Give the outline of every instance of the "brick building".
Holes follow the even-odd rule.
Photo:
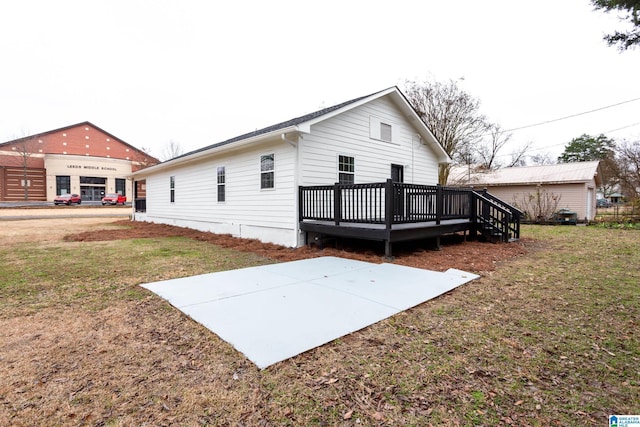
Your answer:
[[[133,189],[131,180],[127,179],[133,172],[158,163],[157,159],[88,122],[82,122],[77,124],[46,132],[0,143],[0,201],[51,201],[59,194],[75,193],[81,195],[83,201],[97,201],[106,193],[119,193],[127,196],[127,201],[131,201],[136,197],[144,197],[144,183]]]

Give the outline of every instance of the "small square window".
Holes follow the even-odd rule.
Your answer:
[[[392,126],[388,124],[384,123],[380,123],[380,139],[387,142],[392,142]]]

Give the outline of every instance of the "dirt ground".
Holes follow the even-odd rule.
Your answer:
[[[357,241],[342,241],[323,248],[312,247],[288,248],[255,240],[235,238],[229,235],[219,235],[185,228],[159,224],[136,222],[120,218],[129,212],[129,207],[97,207],[81,206],[68,207],[57,207],[26,209],[0,209],[0,241],[53,241],[61,239],[69,241],[96,241],[173,236],[182,236],[241,251],[255,253],[270,259],[282,262],[321,256],[335,256],[377,263],[391,261],[384,258],[383,245],[379,242]],[[479,273],[494,270],[497,263],[526,253],[526,248],[533,243],[525,239],[510,244],[469,241],[459,234],[442,237],[440,250],[436,250],[433,240],[394,245],[394,263],[439,271],[453,268]],[[18,217],[24,218],[20,220],[6,220]],[[102,232],[109,227],[110,233]]]
[[[356,241],[338,242],[333,246],[321,248],[313,247],[305,247],[294,249],[250,239],[241,239],[226,235],[221,235],[168,225],[122,220],[113,223],[123,228],[104,233],[99,230],[91,230],[65,236],[66,241],[97,241],[139,238],[149,238],[173,236],[181,236],[207,242],[223,247],[246,252],[252,252],[267,258],[283,262],[321,256],[334,256],[378,263],[390,261],[384,258],[382,243]],[[394,246],[394,263],[420,268],[441,271],[452,268],[479,273],[494,270],[496,263],[525,254],[528,241],[524,240],[507,244],[503,243],[490,243],[478,241],[465,241],[464,236],[458,234],[442,237],[440,250],[435,249],[434,241],[424,241]]]

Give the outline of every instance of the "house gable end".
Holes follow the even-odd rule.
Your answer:
[[[416,131],[437,157],[439,163],[450,163],[451,159],[423,122],[396,86],[368,95],[356,98],[333,106],[248,133],[214,144],[198,149],[174,158],[156,167],[164,168],[172,164],[177,164],[203,156],[208,152],[215,152],[223,147],[235,144],[253,143],[272,136],[280,132],[284,134],[289,132],[308,133],[312,125],[326,120],[379,98],[387,96],[391,97],[398,108],[414,124]]]
[[[131,145],[119,138],[87,121],[80,123],[20,138],[0,144],[0,151],[13,152],[28,150],[35,153],[50,154],[84,155],[88,156],[114,158],[132,161],[138,165],[146,166],[159,163],[159,160],[145,152]]]

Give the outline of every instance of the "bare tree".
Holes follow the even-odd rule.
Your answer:
[[[528,142],[516,148],[510,153],[510,161],[507,167],[519,167],[526,166],[526,160],[527,154],[531,146],[532,142]]]
[[[441,144],[450,157],[455,158],[462,152],[462,156],[471,152],[471,148],[487,130],[487,122],[485,116],[479,113],[480,102],[459,88],[454,80],[445,83],[434,81],[426,81],[421,83],[413,81],[405,81],[405,93],[409,102],[435,137]],[[445,185],[449,174],[449,165],[441,165],[438,179],[440,184]]]
[[[458,147],[457,151],[454,156],[454,159],[457,163],[466,165],[470,167],[477,164],[480,161],[478,155],[478,150],[476,144],[469,142],[471,143],[465,143]]]
[[[551,219],[556,211],[561,198],[561,196],[550,192],[543,188],[541,184],[538,184],[535,191],[531,193],[525,194],[520,198],[516,196],[513,201],[514,205],[520,209],[530,221],[537,222],[537,223],[547,221]]]
[[[22,168],[23,175],[22,184],[24,191],[24,199],[26,202],[29,198],[29,191],[30,181],[28,178],[28,170],[31,163],[32,156],[37,152],[38,139],[33,136],[25,136],[16,143],[15,146],[20,158],[20,165]]]
[[[184,151],[180,144],[174,140],[170,140],[164,147],[160,156],[161,161],[166,161],[182,155]]]
[[[537,154],[529,156],[530,161],[535,165],[548,165],[555,164],[555,160],[553,159],[549,153],[539,153],[541,154]]]
[[[625,193],[634,199],[640,199],[640,141],[631,142],[627,141],[623,141],[618,146],[616,156],[618,167],[618,176],[621,187]]]
[[[510,141],[512,134],[504,132],[499,124],[493,124],[489,125],[489,138],[481,143],[477,147],[477,151],[481,161],[482,169],[491,170],[500,167],[496,160],[501,149]]]

